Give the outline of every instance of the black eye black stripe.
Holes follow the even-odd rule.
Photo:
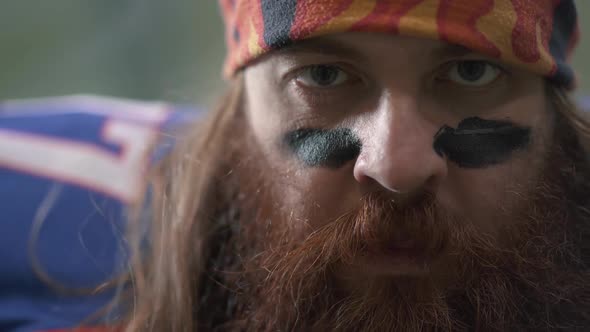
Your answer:
[[[464,168],[483,168],[504,162],[509,159],[513,152],[527,148],[531,140],[530,129],[513,124],[507,121],[486,120],[476,117],[472,117],[461,121],[456,129],[447,126],[443,126],[434,137],[434,149],[440,156],[444,156],[457,165]]]
[[[299,129],[288,133],[284,136],[283,141],[286,147],[300,160],[307,166],[312,167],[318,167],[339,168],[348,162],[357,158],[360,153],[362,145],[360,140],[349,128],[338,128],[329,130],[317,129]]]

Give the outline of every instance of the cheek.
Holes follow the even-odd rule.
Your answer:
[[[544,147],[538,145],[526,153],[506,163],[489,168],[477,170],[466,170],[451,166],[446,184],[440,187],[438,198],[442,205],[462,216],[477,229],[484,233],[495,236],[504,228],[518,222],[515,215],[528,207],[526,203],[542,175],[545,151]]]
[[[287,106],[283,104],[275,91],[276,87],[271,84],[271,80],[265,77],[270,75],[265,72],[264,68],[257,65],[245,70],[245,106],[246,117],[253,134],[262,150],[264,154],[268,154],[272,144],[280,132],[284,114],[286,112]]]
[[[277,211],[281,220],[286,222],[291,229],[309,231],[320,227],[357,207],[359,203],[359,188],[353,177],[353,166],[349,163],[341,167],[339,162],[334,168],[331,164],[325,165],[305,165],[309,158],[297,158],[299,154],[308,151],[300,146],[294,151],[287,151],[281,143],[285,133],[298,127],[293,125],[294,119],[301,118],[294,114],[295,106],[280,96],[275,86],[267,84],[267,80],[260,79],[260,75],[266,75],[261,69],[252,67],[246,70],[246,111],[247,119],[257,146],[270,169],[262,170],[272,189],[273,206]],[[346,160],[350,159],[345,155],[339,159]]]
[[[274,189],[281,195],[275,195],[276,202],[281,208],[283,216],[287,217],[292,227],[305,228],[306,232],[315,230],[327,224],[341,216],[356,209],[360,203],[361,194],[357,184],[352,176],[352,166],[347,166],[341,169],[335,170],[312,168],[291,167],[289,171],[284,172],[278,177],[282,180],[273,182]]]
[[[498,163],[493,163],[481,168],[465,168],[453,163],[448,163],[449,167],[447,176],[441,184],[437,196],[442,206],[454,211],[478,229],[491,235],[495,235],[505,227],[517,222],[516,215],[526,209],[533,190],[541,178],[553,131],[551,112],[548,111],[544,96],[540,93],[518,98],[498,109],[495,118],[504,118],[517,123],[524,124],[531,129],[530,142],[526,148],[513,151],[508,158],[504,158]]]

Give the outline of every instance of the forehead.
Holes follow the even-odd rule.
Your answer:
[[[383,64],[394,62],[410,63],[415,62],[432,62],[451,57],[458,57],[475,53],[462,46],[450,44],[442,41],[406,36],[394,35],[383,33],[353,32],[342,33],[319,37],[296,42],[270,53],[269,56],[283,56],[311,54],[316,55],[345,57],[358,62],[372,62],[379,61]]]

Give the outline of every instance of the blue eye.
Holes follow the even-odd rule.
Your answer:
[[[502,75],[502,70],[496,66],[486,61],[480,60],[468,60],[466,61],[458,61],[450,67],[447,73],[447,79],[452,82],[461,85],[475,87],[481,87],[493,82]]]
[[[314,65],[303,69],[301,73],[297,77],[297,81],[302,84],[309,87],[324,88],[332,87],[340,85],[348,81],[349,77],[347,73],[338,67],[330,65]]]

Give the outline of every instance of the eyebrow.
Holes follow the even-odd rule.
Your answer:
[[[367,55],[351,45],[336,39],[332,39],[328,37],[319,37],[296,42],[277,50],[278,54],[290,55],[299,54],[318,54],[322,55],[349,58],[358,61],[369,62]],[[478,54],[475,51],[460,45],[444,43],[427,51],[428,56],[433,62],[441,59],[448,58],[462,57],[471,54]]]
[[[296,54],[317,54],[329,56],[345,57],[353,60],[366,61],[368,57],[352,46],[337,40],[325,38],[315,38],[297,42],[286,46],[281,49],[277,50],[278,53],[287,55]]]
[[[471,54],[475,54],[476,52],[463,46],[452,44],[443,44],[433,49],[430,53],[430,57],[433,59],[460,57]]]

